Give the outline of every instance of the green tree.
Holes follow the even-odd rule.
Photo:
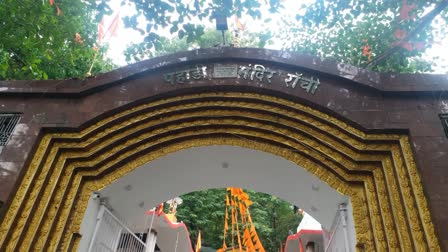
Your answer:
[[[9,79],[54,79],[83,78],[89,69],[95,53],[94,46],[96,39],[96,29],[98,21],[104,13],[110,12],[107,5],[104,1],[86,0],[57,0],[53,1],[13,0],[2,0],[0,4],[0,22],[1,26],[0,47],[0,80]],[[92,69],[92,73],[110,70],[113,66],[110,61],[105,60],[104,55],[106,48],[101,48],[97,60]]]
[[[195,244],[199,229],[202,233],[202,241],[204,246],[212,247],[216,249],[222,247],[225,209],[225,189],[212,189],[208,190],[194,192],[180,196],[183,200],[183,204],[178,207],[177,212],[178,220],[183,221],[188,227],[193,243]],[[267,194],[249,191],[250,199],[254,202],[250,207],[251,216],[260,238],[264,246],[267,251],[276,251],[279,247],[280,241],[285,242],[289,230],[295,231],[302,217],[294,213],[291,204],[276,197]]]
[[[274,31],[263,32],[265,36],[272,36],[281,41],[288,41],[284,46],[284,50],[296,51],[324,58],[331,58],[337,61],[378,71],[412,72],[431,71],[433,62],[429,62],[421,57],[425,48],[429,47],[433,41],[433,26],[430,25],[435,17],[442,17],[445,25],[448,19],[447,2],[441,0],[435,3],[414,0],[390,1],[360,0],[350,1],[346,0],[332,1],[316,0],[311,5],[302,4],[298,13],[293,19],[286,17],[275,27],[285,27]],[[186,37],[186,42],[190,43],[201,37],[204,33],[204,27],[201,22],[208,19],[213,19],[217,14],[229,17],[233,15],[254,17],[259,25],[270,21],[270,17],[262,17],[262,5],[268,5],[269,12],[279,15],[285,14],[285,8],[279,0],[264,1],[260,0],[219,0],[215,1],[195,0],[190,1],[174,0],[133,0],[138,11],[136,15],[125,18],[126,25],[139,30],[142,34],[146,34],[145,41],[140,45],[140,49],[153,50],[158,51],[163,49],[163,41],[157,30],[161,28],[167,28],[180,39]],[[145,16],[147,23],[145,30],[138,27],[137,20],[138,15]],[[435,5],[437,10],[434,15],[424,18],[426,12]],[[441,33],[446,31],[442,26]],[[367,45],[369,50],[364,51]],[[392,48],[394,53],[389,54]],[[377,61],[377,57],[382,60]]]
[[[161,37],[159,41],[160,45],[157,50],[147,48],[145,43],[132,43],[125,52],[127,63],[137,62],[147,58],[161,56],[177,52],[191,50],[195,49],[215,47],[222,44],[223,41],[221,32],[211,29],[205,29],[204,33],[191,42],[188,42],[186,36],[181,39],[177,38],[170,38]],[[238,42],[240,47],[248,47],[263,48],[268,43],[270,38],[269,34],[255,33],[246,33],[243,35],[239,34]],[[225,34],[226,43],[229,44],[236,42],[236,34],[230,31],[226,31]]]
[[[124,18],[124,22],[127,27],[131,27],[146,35],[145,39],[141,46],[147,49],[155,48],[156,51],[162,48],[163,44],[160,36],[158,32],[160,28],[169,28],[171,33],[176,33],[179,39],[186,37],[187,44],[196,40],[204,34],[204,27],[201,22],[208,19],[213,19],[220,15],[228,17],[234,14],[240,16],[244,14],[259,18],[261,17],[261,13],[260,9],[264,1],[256,0],[218,0],[214,1],[198,0],[187,1],[179,0],[135,0],[129,1],[125,0],[122,2],[132,2],[138,11],[135,15]],[[269,5],[272,11],[278,9],[281,5],[279,0],[270,0]],[[137,20],[140,15],[146,18],[146,29],[142,29]]]
[[[278,251],[280,242],[284,243],[288,235],[289,231],[295,232],[299,224],[302,217],[294,212],[291,204],[277,197],[262,193],[258,193],[253,191],[249,191],[250,199],[254,202],[250,209],[252,218],[253,218],[257,231],[264,246],[267,251]]]
[[[148,55],[155,56],[165,52],[203,47],[207,44],[200,45],[200,41],[215,38],[206,32],[203,24],[205,20],[212,20],[220,15],[229,17],[233,15],[251,17],[255,19],[258,26],[271,22],[271,15],[283,16],[282,21],[276,25],[274,31],[266,30],[257,34],[248,34],[250,42],[258,37],[259,43],[249,43],[245,45],[264,47],[272,38],[285,42],[283,49],[305,53],[324,58],[331,58],[337,61],[378,71],[411,72],[431,71],[434,63],[422,58],[424,51],[435,41],[434,28],[438,29],[441,34],[445,34],[448,18],[447,2],[440,0],[435,2],[411,0],[393,1],[357,0],[353,1],[343,0],[334,1],[324,0],[317,0],[310,4],[302,4],[294,18],[287,17],[283,0],[218,0],[214,1],[202,0],[123,0],[123,4],[132,4],[136,6],[137,14],[123,18],[125,25],[133,28],[145,35],[144,42],[133,46],[128,51],[128,59],[138,60]],[[0,22],[2,26],[0,41],[0,79],[52,79],[83,78],[89,67],[95,54],[96,26],[103,15],[111,13],[107,0],[45,0],[41,1],[23,0],[2,0],[0,4]],[[104,57],[106,48],[102,47],[92,72],[109,71],[113,66]],[[182,41],[173,41],[163,37],[159,31],[165,27]],[[143,16],[146,20],[144,24],[138,24],[138,16]],[[76,42],[75,34],[79,34],[84,42]],[[261,9],[268,9],[269,15]]]
[[[429,25],[437,15],[448,21],[448,14],[446,1],[440,1],[433,12],[426,14],[435,5],[429,1],[382,1],[366,0],[349,1],[345,0],[337,1],[328,1],[318,0],[310,5],[303,5],[294,20],[288,20],[284,29],[278,34],[282,39],[290,43],[285,44],[285,49],[312,54],[324,58],[331,58],[336,61],[350,64],[356,66],[367,67],[377,71],[411,72],[424,71],[430,71],[432,63],[422,59],[425,47],[429,47],[434,40],[433,27]],[[395,51],[391,54],[385,57],[390,50]],[[441,32],[445,31],[445,27],[441,27]],[[434,22],[444,22],[438,19]]]
[[[211,190],[207,190],[194,192],[180,196],[183,200],[183,204],[178,207],[177,212],[177,216],[178,220],[183,221],[187,226],[192,240],[196,241],[199,229],[202,233],[203,245],[215,248],[219,248],[222,244],[224,219],[225,199],[225,189],[213,189]]]

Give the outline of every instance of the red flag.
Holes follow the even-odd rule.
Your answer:
[[[401,47],[402,47],[408,51],[412,51],[413,49],[413,45],[411,43],[407,42],[403,43],[401,43]]]
[[[59,16],[63,13],[62,12],[58,6],[59,5],[56,5],[57,15],[58,16]]]
[[[83,44],[84,41],[83,41],[81,36],[77,31],[75,34],[75,43]]]
[[[155,213],[160,216],[163,212],[164,204],[165,203],[163,203],[159,204],[159,205],[156,209]]]
[[[363,45],[363,56],[369,56],[371,54],[370,51],[370,46],[369,45],[365,45],[364,47]]]
[[[120,17],[119,12],[118,12],[112,21],[108,28],[107,32],[110,32],[111,36],[117,36],[117,34],[120,22]]]
[[[365,44],[363,47],[363,56],[367,56],[368,57],[368,61],[372,60],[371,59],[372,54],[371,49],[369,45],[367,40],[363,40],[363,41]]]
[[[396,46],[401,47],[409,51],[412,51],[414,49],[414,45],[412,43],[408,42],[394,42],[390,44],[392,45],[390,46]],[[417,49],[416,47],[415,49]]]
[[[407,0],[404,0],[401,7],[400,12],[399,18],[400,20],[404,20],[408,19],[415,18],[415,15],[409,16],[409,12],[410,12],[414,9],[416,9],[416,4],[414,3],[410,5],[407,4]]]
[[[111,36],[109,37],[116,36],[117,36],[118,31],[120,23],[120,17],[119,12],[118,12],[113,19],[109,25],[107,29],[105,29],[105,23],[104,16],[102,20],[98,25],[98,43],[100,43],[109,35]]]
[[[415,49],[420,51],[424,49],[424,43],[422,42],[416,42],[414,45],[414,47]]]
[[[404,30],[397,28],[394,33],[395,38],[396,38],[401,40],[405,38],[407,34],[408,33]]]
[[[235,23],[237,28],[242,31],[245,29],[244,26],[240,21],[236,15],[235,17]]]
[[[104,18],[104,16],[101,21],[98,25],[98,37],[97,39],[98,43],[101,43],[105,35]]]

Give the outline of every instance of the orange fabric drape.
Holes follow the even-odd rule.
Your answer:
[[[201,231],[199,231],[198,238],[197,237],[197,242],[195,250],[195,252],[200,252],[202,242],[201,244]]]
[[[249,199],[249,195],[240,188],[226,188],[226,198],[225,200],[226,204],[225,211],[224,230],[223,247],[217,251],[222,252],[227,249],[226,239],[228,234],[227,232],[229,228],[229,217],[231,220],[231,232],[230,234],[232,251],[235,251],[235,238],[237,238],[238,246],[239,251],[250,251],[265,252],[264,248],[259,238],[254,225],[250,216],[249,207],[252,203]]]

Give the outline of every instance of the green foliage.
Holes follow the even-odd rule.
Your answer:
[[[285,49],[312,54],[324,58],[331,58],[337,61],[363,67],[367,66],[369,62],[368,56],[363,54],[363,47],[368,44],[374,57],[384,53],[395,43],[399,41],[393,34],[398,29],[409,32],[416,28],[423,13],[431,4],[425,1],[408,1],[408,4],[416,4],[416,8],[410,12],[409,17],[415,14],[416,18],[404,19],[399,18],[403,3],[402,1],[376,1],[372,0],[356,1],[325,1],[319,0],[309,6],[302,6],[302,15],[298,14],[295,20],[290,20],[281,34],[284,41],[289,41],[289,44],[285,44]],[[407,50],[403,48],[374,68],[375,71],[414,72],[430,71],[432,62],[425,62],[421,57],[424,51],[420,49]],[[423,43],[427,46],[434,39],[430,25],[419,32],[417,36],[409,42],[414,43]]]
[[[252,191],[249,191],[250,199],[254,202],[250,209],[252,218],[264,247],[268,251],[278,251],[280,242],[285,243],[289,231],[295,232],[301,220],[302,216],[295,214],[291,204],[277,197]]]
[[[225,189],[212,189],[210,190],[198,191],[180,196],[183,200],[183,204],[178,207],[177,212],[178,220],[183,221],[188,227],[193,242],[195,245],[199,229],[202,233],[202,242],[203,246],[212,247],[216,249],[222,246],[224,222],[225,204]],[[295,231],[301,219],[301,216],[294,214],[290,204],[276,197],[261,193],[249,191],[250,199],[254,202],[250,207],[251,216],[260,238],[264,246],[267,251],[276,251],[279,247],[280,241],[285,242],[289,230]]]
[[[88,71],[95,53],[92,49],[96,39],[96,13],[106,12],[108,7],[104,3],[98,7],[95,0],[56,0],[52,7],[48,1],[18,0],[2,0],[0,4],[0,22],[2,26],[0,40],[0,80],[9,79],[54,79],[83,78]],[[109,62],[102,59],[106,48],[103,48],[93,69],[93,73],[110,70],[113,65]],[[80,33],[83,43],[75,42],[75,33]],[[62,11],[58,16],[57,7]]]
[[[317,57],[326,58],[360,67],[366,67],[370,61],[369,56],[363,53],[363,47],[368,44],[373,58],[386,52],[393,44],[399,42],[394,33],[397,29],[409,32],[416,28],[425,12],[433,6],[432,2],[411,0],[407,1],[409,6],[415,3],[415,7],[408,13],[411,18],[399,19],[404,1],[346,0],[332,1],[317,0],[310,5],[302,4],[296,16],[292,18],[286,16],[275,26],[282,29],[271,31],[266,31],[251,37],[259,37],[261,42],[256,45],[263,47],[274,39],[278,41],[284,41],[284,50],[306,53]],[[145,41],[129,51],[129,60],[133,55],[140,54],[136,59],[141,58],[141,55],[152,56],[150,51],[162,51],[166,49],[162,44],[163,40],[158,34],[159,28],[167,28],[180,39],[186,38],[186,47],[192,50],[192,42],[198,41],[204,34],[204,27],[201,22],[207,19],[213,19],[216,13],[229,17],[233,15],[242,16],[249,16],[255,19],[256,26],[263,25],[263,22],[270,22],[270,18],[265,16],[261,22],[262,14],[261,10],[263,5],[268,5],[269,11],[276,15],[284,15],[285,9],[280,0],[220,0],[216,1],[196,0],[189,1],[175,0],[133,0],[139,13],[134,16],[126,18],[128,27],[132,27],[146,34]],[[412,72],[424,72],[431,71],[433,63],[422,58],[425,49],[414,47],[410,50],[402,49],[372,69],[377,71]],[[432,25],[428,25],[423,29],[409,43],[417,43],[428,48],[434,42]],[[138,28],[136,20],[138,15],[145,17],[148,23],[145,30]],[[446,10],[439,15],[448,20],[448,11]]]
[[[215,189],[213,190],[198,191],[180,196],[183,200],[183,204],[178,207],[177,212],[177,216],[178,220],[182,221],[187,225],[192,240],[196,241],[199,229],[202,233],[202,238],[204,246],[208,246],[218,248],[222,245],[224,219],[225,199],[225,189]]]
[[[164,37],[160,37],[157,43],[157,47],[153,49],[152,48],[148,49],[145,43],[135,44],[130,45],[125,52],[127,63],[137,62],[147,58],[160,56],[170,54],[177,52],[203,48],[208,48],[215,47],[222,44],[223,41],[221,32],[211,29],[206,29],[203,34],[191,42],[187,42],[187,37],[170,39]],[[248,47],[263,48],[268,43],[270,43],[270,33],[247,33],[239,38],[239,47]],[[235,34],[227,30],[225,33],[226,44],[232,44],[235,40]]]
[[[262,2],[258,0],[218,0],[214,1],[198,0],[187,1],[179,0],[131,0],[138,11],[135,15],[124,18],[126,27],[131,27],[146,35],[145,42],[142,46],[146,49],[156,48],[160,38],[157,34],[158,29],[169,27],[170,33],[177,33],[179,40],[186,36],[187,42],[191,42],[195,40],[204,33],[204,26],[199,23],[206,19],[211,19],[215,18],[217,14],[229,17],[234,14],[240,16],[244,14],[257,18],[261,18],[261,13],[260,9]],[[147,22],[145,31],[138,26],[137,17],[142,14]],[[272,11],[277,10],[281,5],[279,0],[269,0],[269,6]]]
[[[205,30],[204,21],[214,19],[217,14],[229,17],[233,15],[254,18],[253,25],[260,26],[271,21],[271,14],[283,17],[280,22],[275,25],[276,29],[271,31],[266,29],[259,33],[244,32],[240,46],[263,47],[275,40],[284,42],[283,50],[305,53],[361,67],[367,67],[370,58],[363,53],[363,47],[368,44],[373,57],[381,55],[398,41],[394,33],[398,29],[409,32],[417,27],[422,16],[435,5],[427,1],[407,0],[409,5],[415,4],[415,8],[408,13],[411,18],[399,18],[404,1],[346,0],[332,1],[317,0],[310,4],[297,4],[300,9],[294,17],[285,15],[286,11],[281,0],[190,0],[123,0],[123,4],[135,5],[137,11],[135,15],[124,17],[125,26],[134,28],[146,36],[144,41],[129,48],[126,55],[128,61],[135,61],[180,50],[208,47],[221,43],[221,35],[218,31]],[[55,5],[51,6],[49,0],[36,1],[30,0],[2,0],[0,4],[0,22],[2,26],[0,40],[0,80],[9,79],[51,79],[84,78],[89,68],[95,53],[96,28],[103,15],[112,13],[107,0],[55,0]],[[433,23],[420,30],[410,43],[419,43],[426,48],[401,49],[386,60],[375,66],[373,70],[380,71],[409,72],[430,72],[434,63],[422,58],[425,49],[434,44],[434,27],[438,27],[441,34],[446,33],[446,23],[448,19],[448,11],[446,7]],[[105,57],[106,48],[102,47],[92,70],[93,74],[110,70],[114,67]],[[177,36],[176,40],[167,38],[161,34],[162,28]],[[81,34],[84,43],[75,43],[75,33]],[[145,18],[145,24],[139,24],[139,15]],[[227,33],[228,42],[233,40],[233,33]],[[262,12],[262,8],[270,10],[268,16]],[[62,12],[59,16],[56,5]]]
[[[128,62],[132,60],[137,61],[147,57],[151,57],[163,54],[175,52],[172,49],[183,49],[186,47],[189,49],[209,47],[222,43],[221,33],[210,30],[206,32],[202,22],[205,20],[212,20],[218,15],[223,15],[229,17],[233,15],[241,16],[248,15],[257,19],[261,18],[261,7],[264,2],[257,0],[218,0],[214,1],[198,0],[187,1],[179,0],[125,0],[122,2],[132,2],[135,6],[138,12],[132,16],[124,18],[125,26],[133,28],[145,35],[144,43],[134,44],[127,50],[126,56]],[[159,31],[164,28],[168,29],[172,34],[176,34],[178,39],[184,41],[182,42],[166,39],[159,35]],[[281,7],[280,0],[269,0],[270,11],[274,12]],[[136,18],[141,15],[146,18],[146,29],[142,29]],[[262,37],[258,39],[263,42],[256,44],[263,46],[267,39]],[[230,42],[233,34],[227,33],[226,36]],[[165,43],[171,43],[173,46],[165,46]],[[254,44],[248,40],[246,44]]]

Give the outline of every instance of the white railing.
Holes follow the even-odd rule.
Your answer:
[[[101,204],[100,210],[98,214],[97,221],[95,229],[89,248],[88,252],[143,252],[146,250],[146,246],[144,242],[137,236],[121,221],[115,216],[105,207]]]
[[[333,224],[331,230],[330,238],[326,247],[325,252],[351,252],[348,239],[347,224],[346,207],[341,205],[338,210]]]

